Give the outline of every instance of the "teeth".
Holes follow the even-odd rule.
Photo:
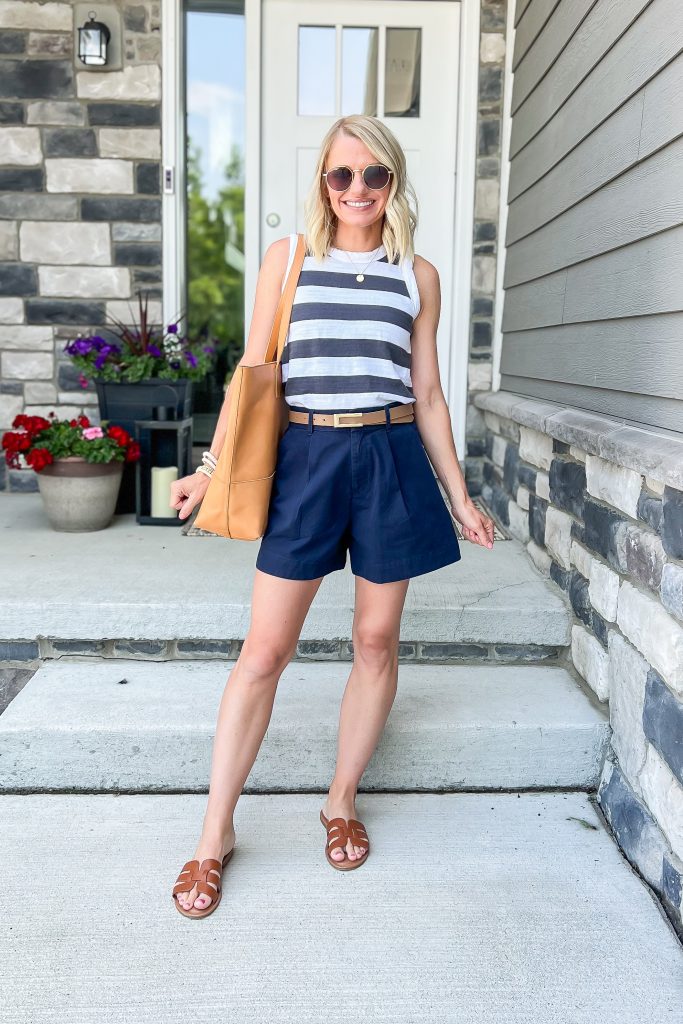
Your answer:
[[[353,207],[359,208],[371,205],[373,201],[360,202],[346,201],[345,202],[346,205],[350,205]]]

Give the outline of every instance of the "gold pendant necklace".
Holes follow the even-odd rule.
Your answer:
[[[383,243],[380,243],[380,246],[374,251],[372,256],[369,262],[363,268],[363,272],[373,262],[381,248]],[[356,280],[361,283],[364,279],[364,274],[362,271],[356,274]],[[353,265],[357,266],[354,260],[353,261],[346,250],[342,250]]]

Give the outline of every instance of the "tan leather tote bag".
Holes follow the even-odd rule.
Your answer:
[[[288,424],[288,407],[284,397],[280,364],[290,320],[294,296],[305,254],[304,235],[299,234],[291,268],[277,308],[263,364],[237,366],[230,383],[229,412],[226,437],[213,473],[193,525],[199,528],[231,539],[256,540],[265,533],[273,481],[276,469],[278,443]]]

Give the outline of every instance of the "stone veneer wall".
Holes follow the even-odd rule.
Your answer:
[[[138,289],[150,290],[150,310],[161,316],[160,98],[161,94],[159,2],[115,0],[122,11],[122,71],[78,70],[73,59],[74,21],[71,3],[4,0],[0,3],[0,405],[0,435],[19,412],[45,415],[52,407],[64,418],[91,411],[97,401],[93,386],[81,390],[70,360],[62,355],[65,342],[80,334],[102,329],[109,314],[126,319]],[[0,458],[0,490],[37,490],[37,480],[32,470],[9,470]]]
[[[477,395],[475,401],[485,421],[486,437],[482,469],[482,497],[501,524],[526,547],[536,566],[567,594],[573,613],[571,655],[574,666],[601,702],[608,702],[612,732],[611,749],[598,788],[597,799],[624,853],[657,892],[680,934],[683,873],[683,437],[655,433],[608,418],[501,391]]]
[[[501,135],[506,39],[506,0],[481,0],[477,151],[475,196],[471,309],[468,373],[468,397],[466,427],[466,447],[464,469],[469,493],[474,496],[481,493],[481,456],[484,450],[484,426],[482,417],[474,402],[477,392],[489,390],[492,380],[492,345],[498,247],[498,222],[500,191]]]

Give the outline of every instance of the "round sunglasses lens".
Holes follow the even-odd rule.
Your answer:
[[[387,168],[382,165],[371,165],[364,170],[364,179],[367,186],[373,189],[380,189],[385,187],[389,180],[389,172]]]
[[[340,191],[346,190],[350,186],[352,178],[352,173],[347,167],[338,167],[327,172],[327,183],[332,189]]]

